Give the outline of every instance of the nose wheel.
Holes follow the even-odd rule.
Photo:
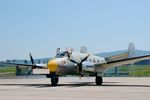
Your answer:
[[[51,85],[53,86],[57,86],[58,84],[59,79],[57,75],[55,74],[54,73],[51,77]]]
[[[102,85],[103,81],[102,77],[100,76],[96,76],[95,81],[97,86],[98,85]]]

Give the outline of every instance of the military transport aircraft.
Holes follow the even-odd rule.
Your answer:
[[[105,58],[101,57],[88,53],[86,47],[82,47],[80,51],[81,52],[74,52],[73,49],[69,48],[68,47],[65,51],[61,51],[60,48],[57,48],[56,52],[56,56],[52,59],[49,60],[47,64],[35,64],[33,58],[31,54],[30,55],[31,63],[33,64],[20,64],[14,63],[0,62],[0,63],[11,64],[15,65],[26,66],[31,67],[31,70],[26,74],[29,75],[30,75],[34,68],[45,68],[49,69],[49,74],[47,74],[47,78],[51,78],[51,85],[53,86],[57,86],[59,80],[58,77],[64,73],[69,72],[78,72],[79,75],[82,76],[85,74],[93,75],[96,77],[95,80],[96,84],[98,85],[102,85],[103,81],[102,76],[103,76],[103,72],[109,68],[128,64],[132,64],[139,61],[150,59],[150,55],[141,56],[137,57],[130,57],[129,54],[134,50],[129,50],[128,52]]]

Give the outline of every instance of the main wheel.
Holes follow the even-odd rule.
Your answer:
[[[100,76],[96,76],[95,81],[97,86],[98,85],[102,85],[103,81],[102,77]]]
[[[57,86],[59,80],[58,76],[54,75],[56,76],[51,77],[51,85],[53,86]]]

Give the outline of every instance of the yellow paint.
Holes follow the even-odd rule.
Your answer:
[[[50,71],[51,72],[56,72],[58,65],[58,64],[55,59],[51,59],[53,60],[49,60],[48,64],[48,68]]]

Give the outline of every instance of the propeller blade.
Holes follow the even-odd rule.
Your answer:
[[[32,65],[34,64],[34,61],[32,56],[31,53],[29,54]]]
[[[84,59],[82,59],[80,63],[79,63],[72,59],[67,59],[70,61],[78,65],[79,66],[91,55],[87,55]]]
[[[28,77],[31,73],[33,70],[33,68],[27,73],[26,77]]]
[[[32,56],[30,52],[29,54],[32,65],[31,67],[32,67],[30,71],[26,73],[28,74],[25,76],[28,77],[31,73],[33,70],[33,68],[36,68],[38,66],[34,65],[34,61]]]
[[[90,55],[89,54],[83,59],[82,60],[80,63],[84,62],[86,59],[87,61],[87,59]]]
[[[86,59],[87,61],[87,58],[91,55],[88,54],[84,59],[83,58],[79,64],[78,63],[79,69],[78,68],[79,72],[80,77],[82,74],[82,64]]]
[[[82,68],[82,66],[79,66],[79,71],[81,74]]]
[[[74,61],[76,60],[70,59],[68,60],[76,64],[78,64],[78,62]]]

